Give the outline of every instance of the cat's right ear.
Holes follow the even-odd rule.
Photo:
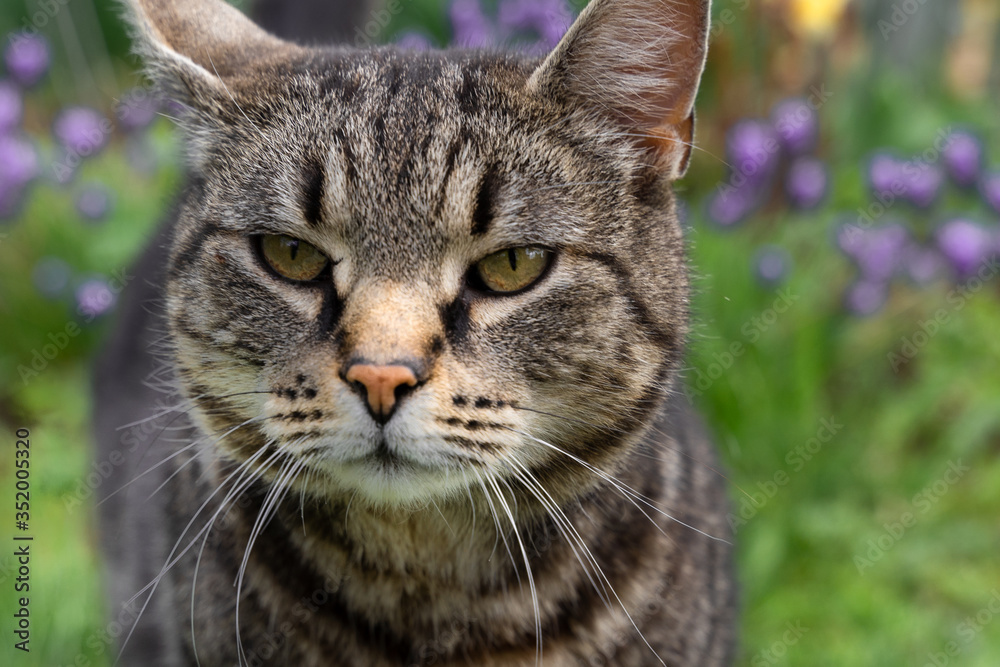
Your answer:
[[[557,101],[572,111],[602,115],[615,121],[623,128],[622,136],[634,139],[651,154],[658,166],[673,180],[683,175],[690,157],[694,126],[694,102],[706,58],[709,27],[710,0],[592,0],[553,51],[532,75],[529,85],[536,93]]]
[[[130,26],[136,54],[144,61],[146,72],[164,94],[195,111],[210,114],[226,104],[229,99],[226,80],[235,79],[268,62],[292,56],[301,48],[270,35],[229,4],[220,0],[121,0]]]

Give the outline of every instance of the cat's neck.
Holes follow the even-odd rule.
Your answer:
[[[437,589],[503,586],[518,579],[524,571],[524,559],[534,566],[560,537],[554,519],[536,504],[508,495],[502,500],[494,496],[489,499],[477,489],[465,497],[437,501],[420,508],[374,507],[350,497],[286,508],[283,521],[290,526],[289,537],[317,564],[339,563],[338,567],[426,581]],[[583,505],[578,505],[571,512],[575,519]]]

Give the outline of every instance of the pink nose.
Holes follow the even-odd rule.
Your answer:
[[[364,364],[355,364],[350,367],[345,376],[347,381],[351,383],[359,383],[367,389],[367,399],[373,414],[379,421],[384,423],[391,415],[397,400],[397,389],[414,387],[418,381],[416,376],[410,368],[402,365],[393,365],[383,366]]]

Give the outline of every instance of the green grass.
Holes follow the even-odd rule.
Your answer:
[[[129,265],[154,228],[177,180],[175,169],[169,165],[148,178],[138,177],[123,160],[119,150],[112,148],[83,167],[80,182],[94,180],[117,185],[115,214],[98,229],[82,224],[73,209],[73,188],[64,189],[42,186],[17,222],[2,229],[8,235],[0,241],[0,315],[5,323],[0,332],[0,435],[8,452],[13,452],[16,429],[27,428],[31,431],[31,531],[30,609],[32,626],[31,653],[14,650],[9,621],[4,621],[4,639],[0,646],[0,665],[105,665],[107,649],[101,634],[106,628],[91,500],[77,505],[66,500],[77,492],[90,470],[93,453],[90,431],[90,357],[109,324],[101,319],[88,325],[67,299],[51,301],[41,298],[31,284],[31,269],[44,255],[65,258],[79,274],[110,273]],[[6,545],[0,560],[0,617],[11,619],[16,605],[11,550]],[[81,330],[35,375],[31,360],[70,323],[79,323]],[[173,134],[161,126],[153,135],[157,153],[171,166],[173,162]],[[5,502],[13,501],[13,453],[0,459]],[[9,537],[13,532],[14,512],[6,512],[3,533]]]
[[[920,294],[900,287],[887,313],[865,321],[842,315],[838,301],[846,279],[844,262],[827,251],[830,220],[800,220],[781,225],[769,240],[794,250],[799,262],[784,289],[800,298],[751,344],[743,326],[772,307],[776,293],[751,281],[752,229],[726,235],[698,230],[692,245],[695,265],[702,270],[695,307],[699,323],[692,345],[690,376],[706,370],[738,340],[747,350],[696,400],[713,426],[730,471],[735,508],[750,507],[737,531],[744,596],[744,658],[747,665],[781,639],[789,621],[810,628],[777,664],[832,665],[919,665],[954,640],[962,646],[960,665],[995,665],[1000,652],[1000,622],[966,641],[959,624],[988,605],[1000,581],[997,524],[1000,434],[1000,378],[997,374],[1000,278],[964,303],[898,375],[894,373],[886,356],[939,308],[949,308],[946,285]],[[824,417],[843,427],[808,460],[794,452],[816,437]],[[885,535],[887,523],[897,536],[869,567],[854,558],[869,558],[869,542]],[[942,488],[951,461],[970,469]],[[894,525],[908,512],[916,522],[901,533]]]

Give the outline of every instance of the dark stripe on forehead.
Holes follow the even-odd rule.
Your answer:
[[[456,98],[460,109],[463,114],[472,115],[481,110],[482,100],[482,95],[479,78],[479,72],[473,73],[467,66],[462,73],[463,78],[462,83],[456,93]]]
[[[314,228],[322,223],[323,199],[325,188],[325,175],[323,166],[319,161],[311,160],[304,166],[302,175],[303,185],[301,204],[306,222]]]
[[[490,165],[485,171],[480,182],[473,213],[471,231],[473,235],[481,235],[487,232],[493,220],[495,213],[495,203],[500,184],[500,178],[495,165]]]
[[[466,131],[463,129],[459,137],[455,138],[450,145],[445,156],[443,174],[439,188],[440,196],[435,206],[434,217],[439,218],[446,202],[448,185],[455,167],[458,155],[466,141]]]
[[[347,140],[346,134],[342,128],[335,128],[332,132],[333,137],[343,154],[345,175],[348,186],[352,184],[356,177],[355,157],[354,153]]]

